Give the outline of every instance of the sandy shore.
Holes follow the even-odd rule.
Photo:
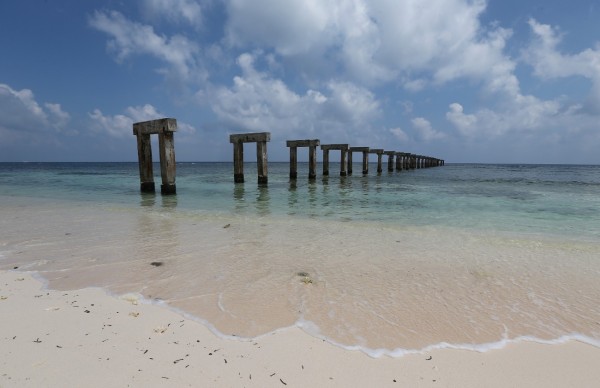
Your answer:
[[[510,344],[505,348],[481,353],[470,351],[443,349],[396,358],[384,357],[374,359],[360,352],[344,350],[310,336],[295,328],[286,330],[251,341],[241,341],[218,338],[204,326],[158,306],[138,303],[132,298],[114,298],[97,289],[70,291],[45,290],[38,280],[26,273],[2,271],[0,275],[0,387],[77,387],[171,386],[278,387],[290,386],[339,387],[395,387],[593,387],[600,381],[600,348],[574,341],[558,345],[547,345],[529,342]]]

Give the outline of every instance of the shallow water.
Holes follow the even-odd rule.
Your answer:
[[[245,184],[234,184],[231,163],[177,164],[177,196],[140,195],[136,164],[0,164],[0,268],[38,271],[53,288],[64,289],[99,286],[118,294],[136,292],[151,300],[162,301],[204,322],[216,332],[229,336],[252,337],[294,325],[343,346],[357,347],[372,354],[396,354],[432,346],[458,346],[481,349],[506,340],[525,337],[553,341],[570,335],[598,345],[600,340],[600,166],[455,165],[396,173],[371,174],[346,177],[333,176],[307,183],[307,165],[301,164],[297,183],[288,182],[288,164],[270,163],[268,187],[257,186],[254,166],[248,165]]]

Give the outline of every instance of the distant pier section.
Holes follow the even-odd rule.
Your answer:
[[[176,188],[175,179],[176,171],[174,141],[174,133],[177,129],[177,121],[173,118],[164,118],[160,119],[135,123],[133,125],[133,133],[137,138],[139,170],[140,172],[140,188],[141,192],[155,193],[155,186],[153,174],[152,153],[150,135],[157,134],[159,138],[159,149],[161,173],[162,182],[161,189],[161,194],[176,194]]]

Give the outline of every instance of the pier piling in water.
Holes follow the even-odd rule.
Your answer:
[[[384,151],[383,153],[388,156],[388,160],[387,167],[388,172],[393,172],[394,170],[394,157],[396,153],[395,151]]]
[[[175,180],[176,170],[174,144],[174,133],[177,129],[177,121],[173,118],[164,118],[160,119],[142,122],[133,123],[133,133],[137,138],[139,168],[140,174],[140,191],[155,193],[155,185],[153,176],[152,155],[150,135],[155,134],[159,135],[159,152],[162,184],[161,185],[161,194],[176,194],[176,187]]]
[[[311,140],[288,140],[285,145],[290,148],[290,179],[297,179],[297,147],[309,147],[309,180],[316,180],[317,148],[320,144],[319,139],[313,139]]]
[[[329,173],[329,150],[340,150],[341,154],[340,167],[340,176],[347,176],[346,165],[346,161],[349,148],[349,144],[323,144],[320,146],[323,152],[323,175],[328,177]]]
[[[266,143],[270,141],[270,132],[262,132],[258,133],[234,134],[230,135],[230,143],[233,143],[234,149],[234,183],[244,183],[243,162],[243,144],[246,143],[252,142],[256,143],[257,149],[257,161],[258,183],[261,184],[268,184],[267,147]]]
[[[370,149],[368,153],[377,154],[378,158],[377,171],[377,173],[382,173],[383,169],[382,168],[382,156],[384,152],[384,150],[382,149]]]
[[[350,147],[348,153],[348,175],[352,175],[352,153],[355,152],[362,152],[363,156],[363,165],[362,172],[364,175],[368,174],[368,156],[370,149],[369,147]]]

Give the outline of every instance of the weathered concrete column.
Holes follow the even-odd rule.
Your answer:
[[[320,145],[320,139],[314,139],[310,140],[288,140],[285,145],[290,148],[290,179],[297,179],[297,147],[309,147],[309,180],[316,179],[316,174],[317,152],[316,147]],[[327,159],[328,157],[328,150],[327,152]],[[328,165],[327,167],[327,174],[328,172]],[[325,172],[325,165],[324,170]]]
[[[378,158],[377,173],[382,173],[383,169],[382,168],[382,156],[384,152],[384,150],[382,149],[370,149],[369,153],[376,154],[377,154]]]
[[[340,165],[340,176],[347,176],[346,165],[347,154],[349,148],[348,144],[322,144],[321,148],[323,151],[323,175],[325,176],[329,175],[329,150],[340,150],[341,154]]]
[[[234,165],[234,183],[244,183],[243,160],[243,142],[237,142],[233,145],[234,147],[233,151]]]
[[[137,135],[138,154],[140,178],[140,188],[141,192],[148,192],[155,193],[155,185],[153,175],[153,170],[152,155],[150,135],[146,134],[147,135]]]
[[[368,159],[369,147],[350,147],[349,149],[348,164],[348,174],[351,175],[352,173],[352,153],[355,152],[362,152],[363,156],[363,162],[362,173],[366,175],[367,173],[368,175]]]
[[[174,139],[173,132],[167,132],[159,134],[160,161],[162,182],[161,187],[161,194],[176,194],[175,176],[176,172],[175,154],[174,145]]]
[[[177,123],[175,118],[164,118],[143,122],[133,123],[133,134],[137,136],[138,154],[140,177],[140,190],[143,192],[155,192],[155,187],[153,175],[152,158],[150,135],[155,134],[159,135],[159,151],[161,170],[161,177],[162,181],[161,190],[161,194],[176,194],[176,188],[175,179],[176,173],[176,169],[174,145],[174,137],[173,133],[177,131]]]
[[[405,154],[401,152],[396,152],[396,171],[401,171],[403,168],[403,163],[404,159],[403,159]]]
[[[293,146],[294,147],[288,146],[289,147],[290,147],[290,170],[289,175],[290,179],[297,179],[297,147]]]
[[[258,184],[268,184],[267,149],[267,141],[256,141],[257,151],[257,166],[258,180]]]
[[[234,147],[234,183],[244,183],[243,162],[243,143],[248,143],[252,142],[256,143],[257,155],[257,166],[258,184],[264,184],[268,183],[267,152],[267,147],[266,143],[270,140],[270,132],[262,132],[258,133],[234,134],[230,135],[230,143],[232,143]]]
[[[395,151],[384,151],[384,154],[388,155],[388,161],[387,168],[388,172],[393,172],[394,170],[394,157],[396,153]]]

